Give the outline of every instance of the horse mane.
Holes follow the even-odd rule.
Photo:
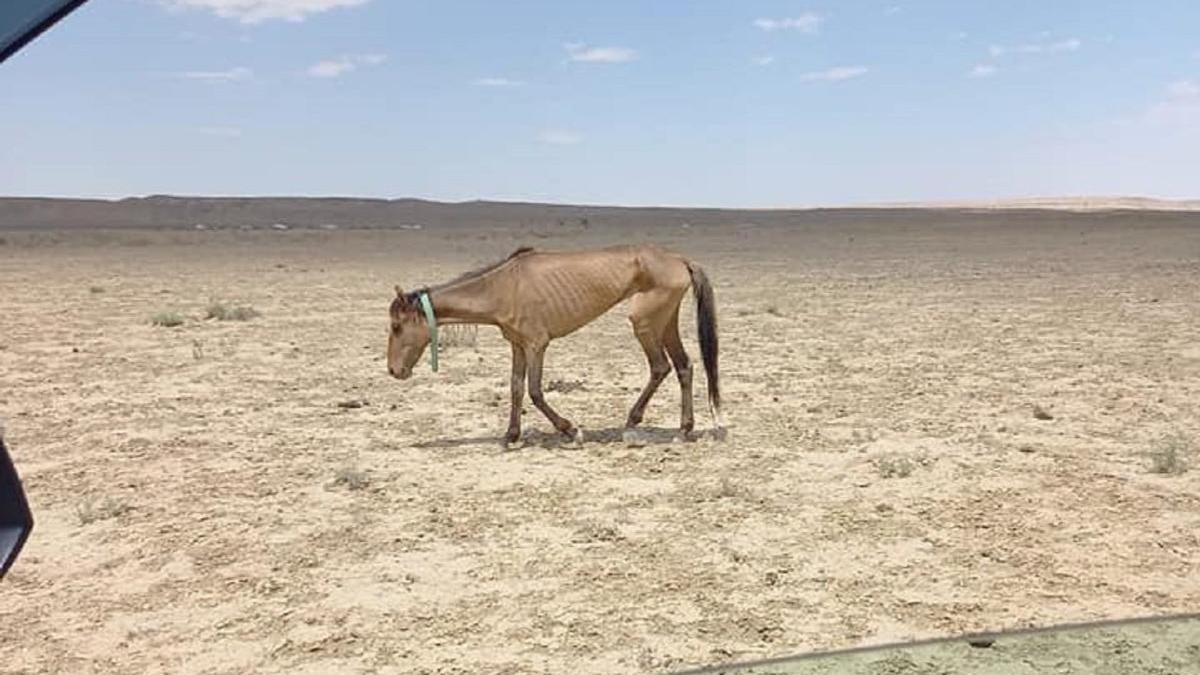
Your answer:
[[[536,250],[530,246],[521,246],[508,256],[500,260],[471,271],[462,274],[447,282],[437,285],[434,289],[442,289],[456,284],[483,276],[497,269],[511,261]],[[431,289],[421,289],[410,294],[414,300],[421,291]]]
[[[483,276],[499,268],[508,262],[534,251],[534,247],[522,246],[506,257],[498,261],[460,275],[452,280],[434,287],[425,286],[406,293],[393,299],[390,308],[391,315],[396,318],[406,312],[419,312],[420,304],[419,295],[437,289],[443,289],[456,284]]]

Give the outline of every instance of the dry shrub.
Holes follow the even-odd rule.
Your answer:
[[[221,321],[246,321],[261,316],[261,313],[252,307],[246,306],[228,306],[219,302],[211,302],[206,309],[205,315],[205,319],[215,319]]]
[[[442,348],[452,348],[469,347],[473,349],[477,348],[478,336],[478,326],[470,324],[454,324],[445,326],[441,329],[439,337],[439,343]]]
[[[370,481],[366,472],[350,465],[340,469],[336,472],[332,481],[332,486],[344,486],[349,490],[360,490],[368,486]]]
[[[1187,471],[1190,466],[1190,461],[1193,450],[1190,440],[1181,433],[1174,433],[1159,440],[1149,453],[1151,465],[1150,469],[1153,473],[1171,475],[1178,475]]]
[[[151,324],[160,327],[177,327],[183,325],[185,321],[184,317],[180,313],[173,311],[165,311],[154,314],[151,318]]]
[[[568,393],[579,390],[585,390],[587,386],[580,380],[575,380],[553,379],[543,387],[546,392]]]
[[[98,501],[90,499],[77,505],[75,511],[80,525],[87,525],[100,520],[115,518],[131,510],[129,506],[110,497]]]
[[[880,476],[886,479],[895,478],[905,478],[911,475],[917,467],[917,462],[907,456],[896,454],[888,454],[875,458],[874,463],[877,471]]]

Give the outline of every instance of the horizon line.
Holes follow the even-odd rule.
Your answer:
[[[1140,195],[1075,195],[942,199],[899,201],[837,202],[756,206],[726,206],[695,204],[595,202],[589,201],[542,201],[526,198],[474,198],[457,200],[415,196],[392,197],[337,194],[316,195],[294,194],[218,194],[151,193],[118,197],[106,196],[24,195],[0,195],[0,200],[41,200],[119,202],[127,201],[160,199],[199,200],[330,200],[391,202],[414,201],[446,205],[487,204],[586,208],[743,211],[785,211],[849,209],[973,209],[996,210],[1009,209],[1094,210],[1174,210],[1185,211],[1200,210],[1200,198],[1177,198]]]

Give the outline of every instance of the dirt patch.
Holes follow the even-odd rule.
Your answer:
[[[439,376],[421,369],[403,384],[387,376],[384,358],[387,308],[394,291],[444,279],[529,241],[525,229],[246,233],[139,233],[137,241],[96,232],[56,233],[53,247],[13,240],[1,249],[0,413],[37,517],[37,529],[2,591],[0,651],[5,672],[524,672],[634,673],[916,637],[1193,609],[1200,604],[1200,470],[1154,473],[1146,454],[1169,433],[1200,440],[1200,361],[1193,354],[1200,329],[1200,229],[1109,217],[1063,222],[1019,214],[1011,224],[976,227],[843,219],[833,226],[700,226],[651,232],[598,226],[562,233],[557,248],[654,240],[701,260],[717,287],[729,440],[671,444],[679,394],[671,377],[648,409],[646,446],[626,448],[619,427],[646,378],[646,364],[620,310],[550,347],[546,368],[556,406],[589,434],[581,450],[564,445],[531,407],[526,419],[531,441],[521,451],[503,452],[509,349],[494,329],[480,329],[471,346],[446,350]],[[250,321],[202,320],[212,298],[232,298],[261,314]],[[174,328],[155,327],[146,319],[167,307],[186,319]],[[688,350],[695,356],[693,303],[684,303]],[[706,426],[703,376],[696,374],[698,424]]]

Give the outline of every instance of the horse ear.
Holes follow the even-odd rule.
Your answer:
[[[395,290],[398,298],[399,297],[403,297],[404,295],[403,291],[399,285],[395,285]]]

